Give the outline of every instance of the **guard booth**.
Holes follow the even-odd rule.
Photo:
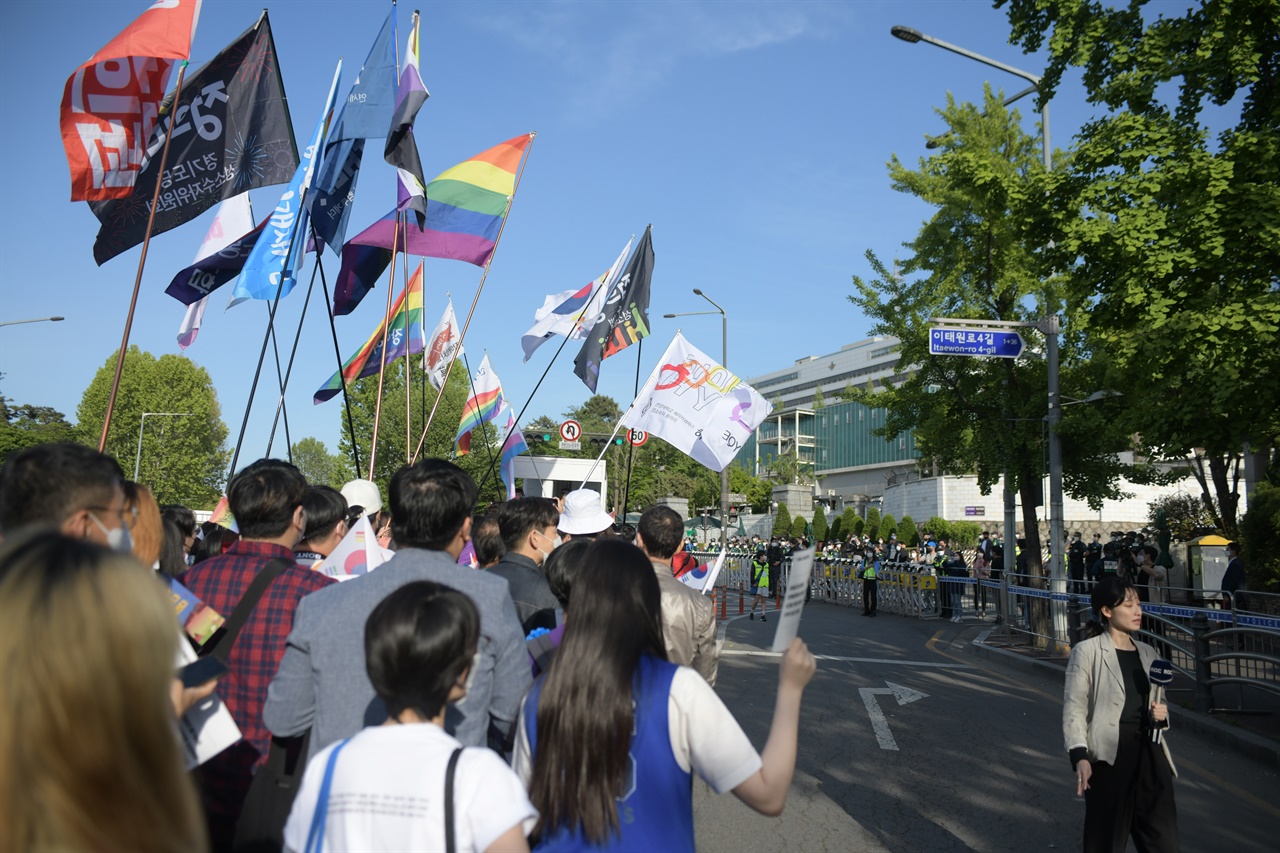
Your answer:
[[[583,487],[593,489],[601,495],[601,508],[607,512],[606,498],[607,490],[607,463],[602,460],[597,464],[594,459],[566,458],[562,457],[521,455],[514,458],[514,476],[524,479],[523,492],[525,496],[532,497],[560,498],[569,492]]]
[[[1220,592],[1228,561],[1226,547],[1229,543],[1228,539],[1215,535],[1207,535],[1186,543],[1187,553],[1187,562],[1190,573],[1190,586],[1196,590],[1195,597],[1204,602],[1220,602],[1222,597]]]

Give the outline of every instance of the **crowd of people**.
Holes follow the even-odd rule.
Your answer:
[[[259,459],[234,475],[226,491],[235,529],[197,521],[190,508],[158,505],[146,486],[128,481],[114,459],[77,444],[47,444],[12,453],[0,469],[0,657],[5,688],[0,697],[0,849],[139,850],[555,850],[693,849],[692,775],[767,815],[783,811],[795,765],[801,696],[817,665],[800,638],[782,656],[772,725],[764,749],[757,752],[714,690],[718,664],[714,612],[707,597],[678,581],[684,520],[665,506],[646,509],[635,528],[614,524],[594,491],[569,493],[562,502],[524,496],[476,514],[476,483],[452,462],[431,459],[401,468],[385,486],[355,480],[341,491],[308,483],[295,466],[276,459]],[[240,730],[242,739],[190,771],[177,724],[220,701]],[[375,570],[339,581],[315,569],[364,518],[392,556]],[[226,619],[202,645],[181,632],[169,578]],[[210,657],[222,663],[221,676],[193,684],[183,677]],[[179,667],[193,652],[201,658],[186,671]]]

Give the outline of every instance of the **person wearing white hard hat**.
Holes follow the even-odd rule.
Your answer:
[[[584,488],[569,492],[563,499],[563,507],[556,527],[564,541],[574,538],[595,539],[601,533],[612,528],[614,521],[613,517],[602,508],[600,493],[591,489]]]

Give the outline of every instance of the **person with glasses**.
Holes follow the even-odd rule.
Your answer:
[[[126,509],[123,471],[113,458],[82,445],[61,442],[33,446],[9,455],[0,471],[0,535],[10,536],[22,528],[34,525],[51,525],[68,537],[89,540],[123,553],[131,552],[132,546]]]

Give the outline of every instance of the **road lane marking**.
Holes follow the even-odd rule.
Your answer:
[[[960,663],[946,663],[930,661],[918,661],[826,655],[813,655],[818,660],[823,660],[843,662],[879,664],[948,669],[974,669],[971,665]],[[721,656],[740,656],[780,658],[783,653],[743,649],[725,649],[721,651]]]
[[[893,695],[899,706],[925,698],[928,695],[886,680],[886,688],[860,688],[859,692],[867,710],[874,733],[881,749],[899,752],[899,748],[893,736],[884,713],[876,697],[880,695]]]

